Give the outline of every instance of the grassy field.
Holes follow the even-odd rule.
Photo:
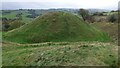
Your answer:
[[[25,16],[30,15],[27,10],[20,11],[18,10],[9,10],[10,13],[6,14],[2,14],[2,18],[15,19],[17,14],[20,13],[22,13],[22,22],[27,23],[31,22],[33,19],[34,18],[29,18]],[[8,10],[4,11],[3,12],[3,13],[7,11]]]
[[[118,36],[118,33],[117,24],[109,23],[101,23],[103,22],[97,23],[89,24],[85,22],[76,15],[73,15],[69,13],[62,13],[64,12],[56,13],[49,13],[43,16],[37,17],[33,22],[31,18],[31,20],[26,18],[27,13],[25,11],[21,13],[24,13],[22,17],[23,17],[24,22],[26,22],[27,24],[19,28],[6,32],[0,32],[0,36],[1,34],[3,37],[3,41],[1,36],[0,38],[0,42],[1,40],[3,45],[2,48],[2,65],[5,66],[117,66],[118,60],[118,48],[117,43],[114,42],[118,40],[116,40]],[[14,13],[13,15],[9,15],[7,16],[10,18],[14,17]],[[28,23],[29,22],[27,21],[32,21],[31,23]],[[111,42],[111,39],[115,40]],[[25,44],[19,44],[21,43],[27,43]]]
[[[60,65],[65,66],[93,66],[113,66],[117,65],[118,55],[117,56],[118,46],[115,44],[110,43],[96,42],[65,42],[53,43],[53,42],[33,44],[19,44],[7,42],[3,42],[3,66],[53,66],[51,65],[56,66]]]
[[[94,42],[90,41],[92,42],[59,42],[58,43],[52,42],[45,43],[27,44],[22,44],[7,42],[3,42],[3,66],[59,66],[57,65],[66,66],[116,66],[118,61],[118,47],[116,43],[111,42]],[[101,31],[103,31],[107,32],[110,36],[110,37],[115,36],[110,33],[117,33],[116,27],[118,26],[117,24],[103,23],[93,23],[95,24],[90,24],[92,25],[99,29],[101,29]],[[116,35],[115,35],[116,37],[118,36]],[[115,31],[110,31],[113,30]],[[106,26],[106,30],[105,28]]]

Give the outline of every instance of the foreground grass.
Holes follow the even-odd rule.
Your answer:
[[[51,43],[47,42],[49,43],[30,44],[24,44],[6,43],[4,41],[3,46],[3,66],[54,66],[52,65],[56,66],[60,65],[65,66],[69,66],[67,65],[74,66],[88,66],[92,65],[103,66],[113,66],[117,65],[117,54],[118,48],[116,44],[110,43],[92,42],[67,42]]]
[[[0,30],[0,67],[2,67],[2,60],[1,62],[2,58],[2,43],[1,45],[2,37],[2,32]]]
[[[2,31],[0,31],[0,43],[2,40]]]

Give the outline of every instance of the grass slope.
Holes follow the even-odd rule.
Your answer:
[[[109,37],[104,33],[98,30],[92,26],[88,25],[87,23],[82,20],[77,16],[70,13],[60,12],[51,12],[49,13],[48,13],[35,19],[34,21],[23,26],[19,28],[8,32],[3,36],[5,40],[14,42],[23,43],[31,43],[48,42],[53,42],[70,41],[72,42],[77,41],[108,41],[109,39]]]
[[[55,43],[51,42],[47,43],[31,44],[24,44],[6,43],[4,41],[2,50],[3,48],[2,62],[3,66],[53,66],[51,65],[56,66],[88,66],[115,66],[117,65],[118,55],[118,46],[116,44],[99,42],[67,42],[59,42]]]
[[[8,24],[11,26],[7,29],[10,30],[15,29],[20,27],[21,26],[25,24],[26,23],[24,23],[19,20],[16,20]]]
[[[118,31],[118,23],[104,22],[98,22],[96,23],[90,24],[97,28],[101,30],[102,31],[106,32],[114,41],[118,41],[118,34],[120,31]]]

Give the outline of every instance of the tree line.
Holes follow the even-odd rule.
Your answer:
[[[118,11],[112,11],[110,13],[113,13],[113,14],[107,15],[107,13],[109,13],[109,12],[95,12],[95,13],[90,13],[88,10],[85,9],[79,9],[78,14],[82,17],[83,20],[89,22],[90,23],[98,22],[98,21],[96,21],[95,16],[98,16],[100,20],[100,15],[102,17],[103,16],[105,17],[105,20],[104,21],[106,21],[106,22],[112,22],[112,23],[115,23],[118,22]],[[102,23],[103,19],[101,20]],[[116,13],[113,13],[113,12],[116,12]],[[106,14],[105,13],[106,13]]]

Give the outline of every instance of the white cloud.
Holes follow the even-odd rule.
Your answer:
[[[44,8],[68,8],[66,7],[70,8],[68,7],[73,8],[93,8],[108,9],[117,9],[118,4],[119,0],[2,0],[2,2],[37,2],[39,7],[40,5]]]

